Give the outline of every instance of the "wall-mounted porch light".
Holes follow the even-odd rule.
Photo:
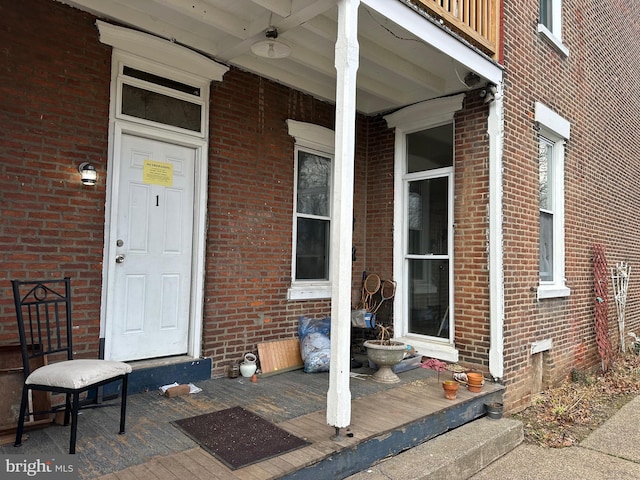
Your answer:
[[[96,184],[97,176],[97,172],[94,166],[88,162],[83,162],[78,166],[78,170],[81,175],[81,180],[83,185],[88,185],[92,186]]]

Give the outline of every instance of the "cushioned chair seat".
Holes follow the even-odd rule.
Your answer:
[[[32,372],[27,378],[25,383],[31,385],[41,385],[53,387],[58,387],[70,389],[81,389],[94,384],[125,374],[131,373],[132,369],[130,365],[121,362],[115,361],[84,359],[73,360],[65,361],[41,367]]]

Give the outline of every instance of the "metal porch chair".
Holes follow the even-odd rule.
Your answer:
[[[15,446],[21,445],[23,431],[26,416],[42,412],[31,412],[29,406],[29,391],[33,390],[65,394],[64,417],[64,425],[68,425],[71,416],[71,427],[69,453],[75,454],[78,417],[78,412],[81,407],[81,394],[115,381],[121,381],[122,387],[120,407],[120,434],[125,432],[126,405],[128,376],[132,369],[127,363],[95,359],[73,359],[70,278],[66,278],[56,280],[30,281],[11,280],[16,310],[25,380],[23,386]],[[30,362],[34,359],[44,360],[44,365],[31,371]],[[55,413],[55,409],[48,413]]]

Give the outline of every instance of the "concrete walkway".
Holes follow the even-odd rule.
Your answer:
[[[522,443],[523,435],[522,424],[518,421],[506,418],[500,420],[480,419],[384,461],[366,470],[348,478],[352,480],[380,480],[457,479],[488,480],[573,480],[584,480],[640,479],[640,395],[625,405],[612,417],[577,446],[558,449],[546,448]]]

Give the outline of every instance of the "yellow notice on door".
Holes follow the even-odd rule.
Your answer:
[[[148,160],[144,160],[143,169],[143,183],[148,184],[152,184],[171,187],[173,183],[173,166],[171,163]]]

